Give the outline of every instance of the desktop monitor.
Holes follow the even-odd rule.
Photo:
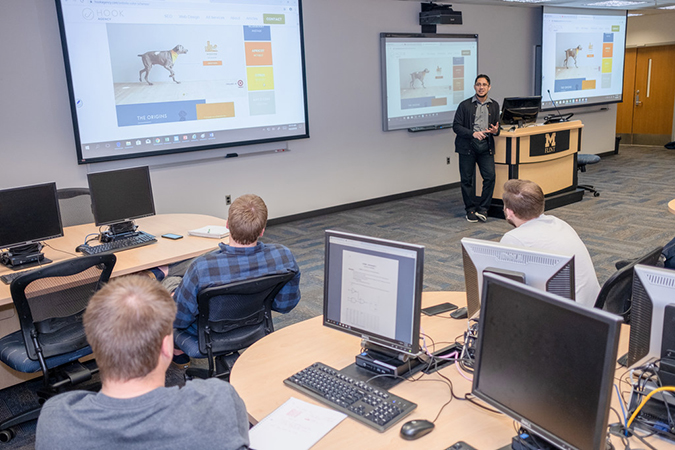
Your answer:
[[[628,367],[645,365],[649,362],[661,359],[667,355],[669,351],[675,354],[675,270],[640,265],[637,265],[634,269],[631,322],[629,347],[627,363]]]
[[[42,184],[10,189],[0,190],[0,249],[9,249],[9,253],[2,254],[2,262],[12,266],[16,266],[32,262],[46,263],[37,245],[26,254],[27,247],[45,240],[63,236],[63,231],[55,183]],[[28,256],[16,257],[20,253]],[[14,259],[8,254],[14,254]]]
[[[96,226],[112,225],[154,215],[155,210],[149,170],[146,166],[134,168],[88,174],[88,182],[92,200],[92,207]]]
[[[480,311],[481,290],[483,285],[483,276],[485,272],[493,272],[522,282],[533,287],[553,293],[568,299],[574,300],[575,296],[574,265],[574,256],[539,250],[532,248],[523,248],[494,242],[468,238],[461,239],[465,281],[465,287],[467,298],[467,311],[469,319],[473,317]]]
[[[559,296],[491,274],[485,274],[476,360],[472,393],[520,423],[536,440],[540,437],[558,447],[568,449],[604,449],[621,321],[619,317],[603,311],[564,301]]]
[[[531,96],[527,97],[505,97],[502,107],[501,123],[505,125],[517,125],[518,127],[522,127],[528,123],[535,123],[539,112],[541,108],[541,96]]]
[[[384,352],[407,355],[413,357],[420,352],[419,341],[421,299],[423,284],[424,247],[416,245],[328,230],[325,235],[324,315],[323,322],[325,326],[361,337],[366,344]]]

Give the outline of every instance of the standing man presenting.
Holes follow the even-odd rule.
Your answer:
[[[487,221],[487,214],[492,198],[495,180],[494,151],[495,153],[494,135],[499,135],[499,104],[487,96],[490,89],[490,79],[486,74],[481,74],[476,77],[474,87],[476,95],[460,103],[454,118],[453,129],[456,134],[455,145],[455,150],[459,155],[459,167],[461,182],[461,190],[466,212],[466,217],[469,222]],[[475,203],[473,189],[476,163],[478,165],[483,182],[481,198]]]

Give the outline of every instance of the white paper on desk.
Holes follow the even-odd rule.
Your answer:
[[[301,450],[310,448],[331,430],[347,417],[346,415],[334,410],[314,405],[292,397],[282,405],[263,419],[249,431],[251,449],[260,450]]]

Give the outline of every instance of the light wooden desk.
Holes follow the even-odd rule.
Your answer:
[[[234,365],[230,381],[244,401],[250,416],[255,420],[260,420],[292,397],[323,406],[326,406],[283,384],[284,379],[315,362],[322,362],[336,369],[341,369],[353,363],[355,355],[360,351],[360,338],[323,326],[320,316],[284,328],[265,337],[246,350]],[[505,416],[488,412],[465,401],[454,400],[445,408],[436,422],[436,427],[431,433],[415,441],[406,441],[399,437],[400,426],[411,419],[433,420],[440,409],[450,398],[449,388],[440,381],[406,381],[389,390],[393,393],[418,404],[417,410],[384,433],[380,433],[348,417],[314,446],[312,450],[341,448],[366,449],[445,449],[461,439],[478,449],[496,449],[508,444],[515,434],[513,421]],[[422,332],[434,339],[439,349],[445,347],[463,333],[466,327],[466,320],[453,320],[445,313],[438,316],[422,316]],[[424,292],[423,307],[448,301],[461,306],[466,304],[465,294],[458,292]],[[440,370],[443,374],[452,380],[455,394],[460,397],[471,390],[471,383],[462,377],[452,364]],[[628,328],[622,330],[620,354],[626,353],[628,334]],[[672,445],[651,437],[650,443],[658,448],[674,449]],[[423,380],[441,380],[438,374],[424,375]],[[613,408],[621,409],[613,392]],[[614,414],[610,412],[610,423],[618,421]],[[616,448],[624,448],[617,438],[614,444]],[[632,439],[633,446],[643,446],[636,439]]]
[[[154,235],[157,239],[156,243],[115,253],[117,260],[111,277],[130,274],[151,268],[195,257],[205,252],[215,249],[220,241],[215,239],[188,236],[187,231],[209,225],[226,225],[226,220],[212,216],[195,214],[161,214],[155,216],[139,219],[135,221],[141,231]],[[75,250],[78,245],[83,244],[87,235],[98,232],[98,227],[92,223],[64,228],[64,237],[45,241],[49,246],[43,249],[46,257],[56,262],[80,256]],[[12,302],[9,286],[0,282],[0,336],[4,336],[19,329],[20,325]],[[11,370],[3,364],[0,364],[0,389],[10,386],[34,377]],[[161,234],[174,233],[184,235],[183,239],[176,240],[162,239]],[[0,266],[0,275],[11,272],[7,267]],[[222,242],[229,242],[226,237]]]

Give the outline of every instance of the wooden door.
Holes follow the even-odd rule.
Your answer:
[[[632,135],[633,119],[634,96],[635,82],[635,76],[637,49],[635,48],[626,49],[625,58],[624,80],[623,91],[623,102],[617,105],[617,118],[616,133],[622,135]]]
[[[617,113],[617,133],[631,133],[632,143],[650,145],[662,145],[670,141],[673,127],[673,114],[675,101],[675,45],[664,46],[644,47],[627,50],[624,89],[624,101]],[[631,72],[635,73],[633,85],[631,90]],[[629,67],[634,60],[634,68]],[[635,56],[630,55],[634,49]]]

